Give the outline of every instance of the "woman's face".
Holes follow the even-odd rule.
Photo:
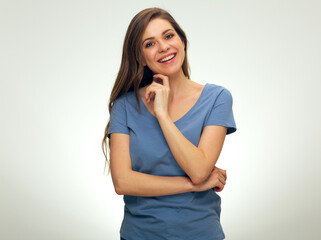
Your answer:
[[[166,20],[160,18],[156,18],[151,21],[147,26],[143,35],[142,40],[142,51],[145,63],[150,69],[155,74],[159,73],[168,76],[174,75],[175,74],[182,70],[182,66],[185,56],[185,45],[179,36],[170,23]]]

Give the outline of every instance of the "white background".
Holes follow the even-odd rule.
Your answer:
[[[0,238],[25,240],[92,239],[118,240],[120,226],[123,215],[123,200],[114,191],[110,175],[103,174],[104,158],[101,148],[101,141],[109,115],[107,107],[110,93],[120,64],[123,39],[130,20],[142,9],[156,6],[168,10],[186,32],[189,42],[188,55],[191,66],[191,79],[201,84],[212,83],[224,86],[231,91],[234,100],[233,109],[238,131],[228,136],[217,165],[228,170],[228,180],[224,191],[219,193],[222,199],[222,210],[221,221],[227,240],[317,239],[321,236],[320,225],[320,193],[321,75],[321,1],[280,0],[258,1],[171,1],[78,1],[74,0],[48,1],[13,1],[0,3],[0,164],[0,199],[1,203],[0,222]]]

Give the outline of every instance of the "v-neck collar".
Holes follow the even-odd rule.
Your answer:
[[[196,108],[200,101],[203,97],[207,88],[208,84],[209,83],[206,83],[203,88],[201,93],[195,104],[189,109],[187,113],[184,114],[184,115],[174,122],[174,124],[182,120],[191,114],[194,109]],[[140,104],[150,117],[151,117],[158,121],[158,120],[148,109],[142,99],[140,95],[140,93],[138,93],[140,101]]]

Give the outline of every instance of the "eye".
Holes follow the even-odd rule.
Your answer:
[[[155,43],[152,42],[150,42],[145,45],[146,48],[151,46]]]
[[[168,34],[166,37],[166,39],[169,39],[173,37],[175,35],[173,34]]]

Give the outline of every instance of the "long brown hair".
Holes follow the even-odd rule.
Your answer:
[[[142,37],[147,26],[150,21],[156,18],[160,18],[166,20],[168,20],[181,39],[185,44],[185,58],[182,65],[183,74],[188,78],[190,78],[190,70],[187,58],[187,46],[188,42],[185,33],[171,15],[165,10],[158,8],[148,8],[141,11],[133,18],[128,27],[125,37],[123,47],[121,63],[114,85],[111,92],[108,106],[110,115],[113,102],[118,98],[129,91],[134,91],[139,111],[140,109],[140,102],[138,94],[139,94],[138,89],[152,83],[153,79],[153,72],[146,66],[144,67],[141,45]],[[110,163],[107,157],[107,152],[109,148],[108,130],[110,126],[110,116],[109,118],[102,142],[102,149],[106,159],[104,171],[105,171],[107,163],[109,167],[108,174],[110,171]]]

